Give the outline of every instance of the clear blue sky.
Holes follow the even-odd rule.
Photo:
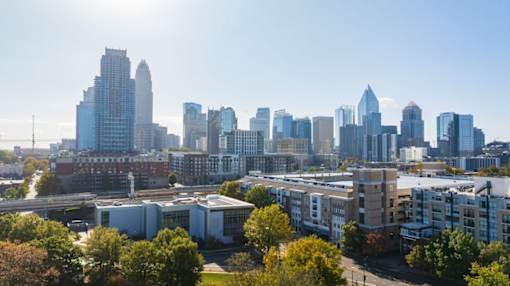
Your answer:
[[[93,77],[99,73],[99,61],[105,47],[126,48],[132,63],[132,76],[140,59],[146,59],[153,75],[155,121],[169,127],[169,132],[182,133],[182,102],[189,101],[201,102],[204,107],[232,106],[238,114],[241,128],[248,128],[248,118],[254,115],[257,106],[268,106],[274,109],[285,108],[296,116],[333,115],[335,107],[341,104],[357,104],[365,86],[370,83],[378,97],[382,98],[383,124],[399,124],[402,108],[413,99],[424,111],[427,139],[435,140],[435,116],[444,110],[475,114],[475,126],[483,128],[489,141],[495,138],[510,140],[508,125],[510,117],[510,1],[275,1],[271,0],[235,1],[196,1],[66,0],[24,1],[0,2],[0,133],[3,138],[31,138],[30,116],[37,114],[37,137],[44,138],[74,137],[75,106],[82,97],[82,90],[93,84]]]

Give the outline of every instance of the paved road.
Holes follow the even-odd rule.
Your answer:
[[[31,181],[29,185],[29,191],[25,198],[26,199],[34,199],[37,195],[36,189],[35,187],[38,181],[40,180],[41,176],[40,174],[35,173],[32,177]]]

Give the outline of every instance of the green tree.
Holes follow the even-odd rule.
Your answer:
[[[1,215],[0,216],[0,241],[4,241],[8,239],[13,226],[16,222],[19,216],[18,214],[3,214]]]
[[[88,262],[88,273],[90,279],[94,285],[108,285],[113,277],[118,273],[118,267],[120,258],[123,250],[127,242],[127,238],[125,235],[121,235],[116,229],[99,226],[94,228],[89,237],[85,243],[84,252]]]
[[[219,192],[222,195],[238,199],[243,199],[243,195],[241,193],[240,187],[240,183],[235,181],[225,181],[221,186]]]
[[[484,267],[475,262],[472,264],[471,271],[471,276],[466,274],[465,279],[469,286],[510,286],[510,279],[508,275],[503,272],[503,267],[498,263],[494,262],[489,265]]]
[[[121,270],[127,284],[135,286],[148,286],[157,284],[158,272],[157,252],[152,242],[147,241],[138,241],[133,243],[126,252],[122,255],[120,259]]]
[[[279,205],[274,204],[263,208],[255,209],[250,215],[250,216],[244,225],[245,236],[247,239],[249,244],[261,253],[267,253],[271,247],[277,247],[282,243],[291,239],[293,234],[292,228],[289,225],[289,219],[286,213],[284,213]]]
[[[290,243],[287,246],[281,258],[283,265],[288,269],[294,272],[307,272],[312,273],[319,279],[320,285],[328,286],[341,285],[346,285],[346,280],[342,277],[343,271],[341,264],[341,252],[332,244],[314,236],[310,236]]]
[[[20,196],[20,195],[17,188],[12,187],[5,189],[3,196],[6,200],[15,200],[19,198]]]
[[[341,242],[343,251],[347,254],[351,255],[358,254],[362,252],[365,238],[358,225],[356,221],[351,220],[347,223],[342,225],[342,231]]]
[[[5,150],[0,150],[0,163],[8,164],[15,163],[19,160],[18,159],[12,152]]]
[[[36,190],[39,196],[45,196],[59,194],[63,192],[62,185],[61,187],[60,181],[56,176],[56,175],[51,173],[47,171],[44,171],[36,185]]]
[[[34,240],[38,238],[38,232],[37,230],[44,221],[39,217],[33,214],[31,215],[21,216],[17,217],[12,226],[8,236],[9,240],[15,242],[28,242]]]
[[[470,233],[465,233],[458,229],[452,230],[446,229],[428,243],[423,246],[423,250],[412,252],[405,258],[412,267],[422,267],[426,270],[434,271],[435,275],[441,278],[460,279],[469,272],[471,262],[478,258],[480,254],[480,246]]]
[[[159,232],[153,242],[156,249],[158,261],[160,265],[158,276],[159,284],[167,286],[173,285],[176,286],[181,286],[194,285],[200,281],[201,277],[200,273],[203,269],[203,265],[204,261],[202,256],[198,251],[198,245],[192,241],[188,233],[183,228],[177,228],[174,230],[164,229]]]
[[[502,266],[505,273],[510,274],[510,249],[506,243],[499,241],[495,241],[488,244],[483,244],[480,253],[479,262],[481,266],[487,266],[494,262],[496,262]]]
[[[254,204],[257,208],[260,208],[268,206],[275,203],[274,199],[271,196],[265,186],[257,185],[252,188],[247,192],[245,196],[245,200],[249,202]]]

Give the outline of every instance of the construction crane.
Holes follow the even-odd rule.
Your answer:
[[[487,239],[487,243],[490,243],[490,223],[489,225],[490,219],[490,214],[489,210],[490,206],[490,201],[489,201],[491,193],[492,188],[492,184],[491,181],[487,181],[486,183],[477,190],[476,189],[475,194],[479,194],[483,192],[486,192],[486,217]]]

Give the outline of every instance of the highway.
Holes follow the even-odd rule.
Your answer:
[[[0,201],[0,213],[26,212],[33,211],[43,211],[63,209],[74,207],[90,207],[99,201],[106,201],[110,200],[121,201],[129,201],[128,193],[120,193],[106,193],[100,194],[84,193],[57,195],[45,197],[38,197],[21,200]],[[168,199],[172,196],[185,193],[216,193],[219,187],[218,185],[209,185],[205,186],[186,186],[167,189],[143,190],[135,192],[135,199],[140,200],[144,199],[151,200],[157,200]]]

